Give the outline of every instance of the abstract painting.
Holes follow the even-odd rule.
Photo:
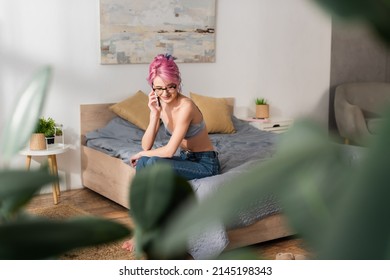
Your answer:
[[[150,63],[157,54],[164,53],[170,54],[177,58],[176,62],[192,63],[201,62],[215,62],[215,36],[216,14],[216,0],[109,0],[100,0],[100,36],[101,64],[127,64]]]

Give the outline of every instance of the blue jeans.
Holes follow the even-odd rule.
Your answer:
[[[145,156],[138,159],[136,166],[136,171],[159,162],[164,162],[169,163],[172,167],[176,174],[188,180],[216,175],[220,173],[220,164],[218,158],[218,153],[213,151],[199,152],[195,152],[181,151],[179,156],[174,156],[171,158],[163,158],[154,156],[152,157],[147,157]]]

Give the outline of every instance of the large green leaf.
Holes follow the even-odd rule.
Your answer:
[[[21,93],[17,100],[18,101],[9,120],[6,122],[0,143],[3,143],[0,147],[0,153],[2,160],[6,163],[18,152],[25,146],[37,124],[37,123],[42,111],[48,88],[49,81],[51,77],[52,71],[51,67],[48,66],[44,67],[35,74],[31,81]]]
[[[182,258],[186,251],[186,246],[178,246],[172,249],[169,255],[159,249],[160,238],[167,222],[170,221],[184,203],[188,203],[196,197],[189,183],[181,177],[175,175],[172,167],[168,164],[162,164],[160,163],[138,171],[132,182],[130,194],[130,204],[131,210],[136,226],[136,250],[139,255],[145,255],[150,259]]]
[[[360,167],[350,180],[352,186],[346,194],[342,204],[339,205],[337,213],[334,217],[333,225],[328,232],[323,238],[319,248],[320,257],[326,259],[390,259],[390,254],[388,245],[390,240],[390,214],[389,199],[390,195],[389,180],[390,152],[389,146],[390,138],[390,111],[388,111],[385,118],[386,119],[381,130],[367,151],[366,158],[361,163]]]
[[[361,15],[366,11],[371,10],[373,6],[378,4],[374,2],[380,2],[375,0],[368,1],[366,0],[313,0],[326,8],[330,12],[346,18],[354,18]]]
[[[43,185],[53,182],[56,178],[55,176],[49,175],[47,170],[41,169],[36,171],[16,170],[12,170],[0,171],[0,217],[7,218],[22,207],[41,189]]]
[[[65,221],[61,221],[38,219],[20,220],[14,223],[8,223],[0,226],[0,259],[42,259],[53,258],[69,250],[82,247],[96,245],[120,239],[130,235],[131,231],[125,226],[115,222],[91,217],[82,217]]]
[[[165,235],[161,237],[161,250],[171,250],[176,246],[184,246],[189,235],[206,230],[217,222],[223,222],[228,225],[235,220],[237,213],[248,206],[257,203],[261,198],[273,194],[282,199],[281,193],[293,191],[291,180],[295,177],[300,178],[299,172],[309,166],[315,167],[320,169],[330,164],[337,155],[337,148],[328,142],[327,134],[311,124],[297,122],[292,132],[288,133],[289,137],[285,141],[288,145],[281,146],[278,155],[266,162],[255,167],[247,173],[229,181],[213,195],[207,198],[195,207],[191,207],[186,211],[182,211],[181,215],[169,225]],[[306,208],[319,220],[323,218],[329,219],[327,206],[322,199],[318,189],[311,191],[318,197],[306,203]],[[327,157],[329,160],[322,162],[319,158]],[[302,204],[302,200],[296,203]],[[288,147],[293,145],[293,149]]]
[[[132,181],[130,195],[130,205],[133,217],[136,223],[146,232],[157,225],[166,221],[166,219],[175,208],[193,193],[191,186],[184,180],[176,176],[175,175],[170,165],[166,164],[156,164],[156,165],[146,168],[138,172]]]
[[[256,255],[255,251],[250,248],[244,247],[245,248],[241,248],[228,251],[222,253],[217,259],[220,260],[254,260],[261,259],[260,256]]]
[[[362,21],[366,23],[380,35],[383,40],[390,44],[390,0],[313,0],[324,7],[333,14],[335,14],[345,19],[357,19]]]
[[[387,246],[390,234],[390,225],[386,221],[390,218],[388,178],[388,168],[390,164],[390,150],[388,146],[390,139],[390,112],[382,132],[378,136],[378,140],[365,150],[331,143],[326,135],[310,124],[298,122],[293,129],[283,137],[276,156],[263,164],[256,166],[246,174],[235,179],[228,183],[207,199],[195,206],[190,207],[169,224],[168,229],[160,236],[161,251],[168,254],[176,247],[185,246],[187,235],[207,230],[216,222],[223,222],[228,224],[245,205],[251,205],[261,198],[270,194],[275,194],[292,229],[302,237],[316,256],[321,259],[386,259],[390,257]],[[363,152],[359,162],[351,162],[351,157],[345,154],[352,151]]]
[[[48,171],[41,169],[37,170],[33,170],[29,171],[25,170],[8,170],[0,171],[0,200],[3,200],[10,196],[20,195],[22,193],[26,190],[38,190],[44,185],[54,181],[56,178],[55,176],[49,175]]]

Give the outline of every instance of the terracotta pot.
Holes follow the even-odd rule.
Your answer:
[[[267,104],[263,104],[265,105],[256,105],[256,118],[260,119],[269,118],[269,105]]]
[[[30,150],[45,150],[46,148],[46,142],[45,135],[42,133],[33,133],[30,139]]]

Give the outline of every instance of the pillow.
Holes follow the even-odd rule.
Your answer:
[[[209,133],[223,133],[227,134],[236,133],[235,128],[232,121],[231,116],[227,102],[224,98],[217,98],[204,96],[193,93],[189,93],[191,98],[201,111]]]
[[[149,123],[149,119],[150,111],[148,107],[148,96],[144,93],[142,91],[138,91],[138,92],[126,99],[109,107],[109,109],[115,113],[122,118],[130,122],[145,131]]]

